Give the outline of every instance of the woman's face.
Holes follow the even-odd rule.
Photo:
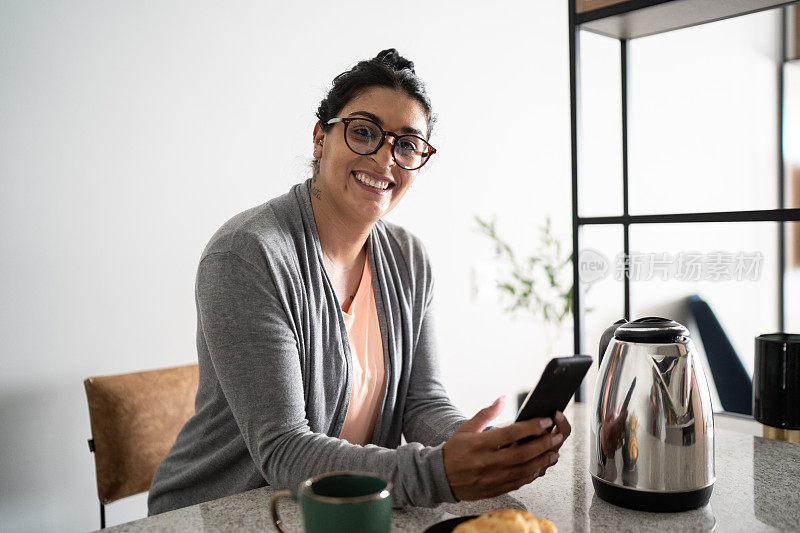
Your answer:
[[[393,209],[411,186],[420,170],[405,170],[397,165],[392,156],[392,137],[388,136],[378,152],[370,155],[359,155],[350,150],[344,139],[344,123],[336,123],[325,134],[318,124],[314,130],[314,156],[320,159],[319,170],[312,183],[312,192],[316,199],[330,204],[341,218],[372,224]],[[338,118],[361,117],[370,119],[379,124],[384,130],[399,133],[414,133],[425,138],[428,126],[423,107],[414,99],[403,92],[383,87],[372,87],[351,100],[338,114]],[[369,181],[380,186],[369,185]]]

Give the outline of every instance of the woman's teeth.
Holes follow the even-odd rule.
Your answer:
[[[355,172],[354,175],[357,180],[365,184],[378,189],[384,190],[389,187],[390,183],[389,181],[376,180],[372,178],[366,174],[358,172]]]

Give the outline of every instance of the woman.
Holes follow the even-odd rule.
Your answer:
[[[435,150],[427,143],[432,125],[432,107],[412,64],[392,48],[338,76],[318,110],[313,136],[314,173],[311,179],[292,188],[287,194],[235,216],[215,233],[202,256],[196,282],[200,379],[195,414],[187,423],[155,474],[149,497],[149,513],[154,514],[266,485],[295,488],[301,481],[319,473],[340,470],[368,470],[393,480],[395,505],[433,506],[439,502],[476,499],[505,493],[532,481],[557,460],[560,443],[571,433],[569,424],[559,413],[554,432],[544,435],[551,420],[534,419],[502,428],[482,431],[502,411],[502,398],[467,422],[448,398],[438,375],[431,308],[432,278],[426,252],[417,239],[401,228],[381,220],[401,200]],[[528,443],[505,447],[525,437],[537,437]],[[401,446],[401,434],[409,443]]]

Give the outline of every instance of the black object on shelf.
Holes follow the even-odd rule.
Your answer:
[[[777,428],[795,430],[800,429],[800,335],[795,334],[776,333],[757,336],[755,340],[754,386],[753,395],[753,417],[763,424]]]

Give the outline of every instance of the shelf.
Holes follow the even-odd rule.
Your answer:
[[[800,0],[569,0],[569,42],[572,202],[572,239],[573,303],[573,339],[575,354],[583,351],[582,304],[577,257],[580,249],[580,228],[589,225],[622,225],[622,249],[627,255],[630,245],[630,226],[636,224],[778,222],[779,247],[777,289],[778,328],[782,330],[785,324],[785,226],[800,227],[800,208],[791,203],[792,208],[739,211],[628,215],[627,134],[628,116],[628,56],[629,40],[777,8],[792,7],[783,11],[781,18],[787,21],[785,31],[779,31],[782,61],[778,76],[776,109],[778,117],[777,151],[779,192],[784,189],[783,148],[784,100],[783,65],[800,55]],[[622,191],[624,215],[581,217],[579,213],[579,181],[580,69],[580,30],[585,30],[620,40],[620,57],[622,108]],[[623,293],[625,317],[630,319],[630,280],[626,275],[623,279]],[[781,193],[776,205],[787,206]],[[580,389],[575,397],[580,401],[582,393]]]
[[[627,224],[658,223],[690,223],[723,222],[800,221],[800,208],[717,212],[638,215],[604,216],[596,217],[578,217],[577,221],[578,225]]]
[[[753,13],[785,5],[795,4],[798,0],[629,0],[582,13],[575,14],[576,24],[582,29],[607,36],[622,39],[632,39]]]

